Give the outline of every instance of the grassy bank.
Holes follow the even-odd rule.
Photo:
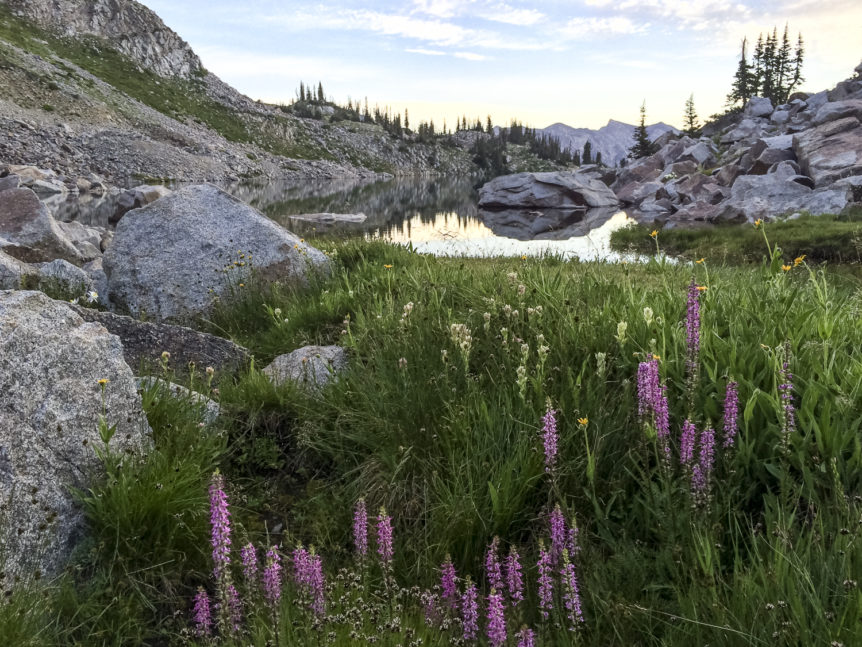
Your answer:
[[[385,244],[348,242],[332,247],[333,277],[307,287],[237,285],[235,299],[215,311],[208,327],[251,348],[256,360],[250,371],[219,383],[222,416],[214,429],[200,429],[188,406],[156,393],[145,402],[158,444],[146,463],[126,466],[84,499],[96,538],[82,548],[70,573],[46,591],[38,609],[24,600],[0,610],[0,624],[16,609],[16,622],[47,623],[36,644],[181,644],[192,627],[192,598],[198,586],[216,598],[225,581],[211,578],[207,484],[216,465],[225,478],[233,535],[231,576],[243,599],[245,636],[224,644],[365,644],[370,634],[381,644],[459,644],[464,628],[443,598],[430,609],[422,590],[439,582],[441,565],[449,554],[463,592],[468,574],[479,587],[479,644],[486,644],[487,548],[497,535],[501,561],[516,547],[523,567],[524,601],[515,606],[506,592],[507,644],[514,645],[522,624],[539,632],[541,645],[855,645],[862,639],[860,523],[862,516],[862,378],[859,280],[799,264],[786,271],[769,263],[740,268],[660,263],[612,265],[542,259],[438,260]],[[328,616],[315,615],[310,585],[289,583],[272,611],[263,593],[246,589],[238,548],[249,541],[262,549],[278,543],[288,573],[297,541],[323,559]],[[272,384],[258,371],[277,355],[309,343],[342,345],[350,352],[350,367],[342,377],[317,393]],[[552,558],[553,608],[543,620],[537,566],[543,548],[553,553],[549,522],[556,505],[579,536],[567,553],[577,574],[583,622],[569,620],[561,552]],[[355,502],[365,499],[372,533],[381,505],[394,526],[394,561],[380,563],[372,537],[367,558],[357,563],[351,530]],[[669,407],[670,435],[664,440],[661,417],[639,403],[638,374],[657,365]],[[725,448],[724,406],[729,380],[738,384],[738,433]],[[694,460],[681,464],[681,429],[686,418],[698,429]],[[695,306],[700,310],[699,351],[694,355],[684,321]],[[555,461],[549,461],[548,407],[557,421]],[[710,427],[716,430],[713,462],[706,455]]]
[[[807,260],[816,263],[822,262],[852,264],[862,263],[862,211],[856,210],[848,215],[838,216],[803,216],[795,220],[771,222],[765,226],[771,244],[779,246],[788,262],[804,254]],[[719,225],[693,229],[661,229],[658,235],[659,246],[662,252],[690,260],[705,258],[711,262],[736,264],[761,262],[767,254],[762,231],[748,225]],[[633,251],[643,254],[655,254],[657,242],[649,236],[654,227],[649,225],[637,225],[613,232],[611,236],[611,247],[617,251]]]

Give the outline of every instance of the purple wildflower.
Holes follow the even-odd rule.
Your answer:
[[[503,579],[501,565],[498,556],[499,544],[500,542],[499,537],[495,536],[489,545],[486,551],[485,562],[486,575],[489,588],[494,589],[502,590],[503,584]]]
[[[682,466],[689,467],[694,458],[695,445],[696,441],[696,430],[695,425],[687,418],[683,424],[680,442],[680,462]]]
[[[697,365],[697,360],[700,348],[700,313],[699,292],[698,287],[693,277],[688,289],[687,309],[685,322],[687,355],[687,366],[692,374]]]
[[[504,610],[503,596],[498,590],[492,588],[488,601],[488,609],[487,616],[488,622],[486,634],[491,647],[500,647],[506,643],[507,636],[506,631],[506,624]]]
[[[199,587],[195,598],[193,619],[195,624],[195,633],[199,638],[210,637],[212,630],[212,622],[209,597],[203,588]]]
[[[545,472],[552,473],[555,466],[557,456],[558,448],[557,423],[554,409],[548,408],[547,412],[542,419],[543,425],[543,438],[545,461]]]
[[[579,530],[574,519],[573,520],[567,534],[567,547],[569,554],[573,558],[580,552],[579,535]]]
[[[568,551],[563,552],[563,566],[561,572],[561,578],[564,591],[564,602],[569,622],[569,630],[574,631],[578,623],[584,622],[581,606],[578,583],[574,566],[569,559]]]
[[[441,587],[443,600],[452,608],[456,605],[458,596],[457,585],[457,577],[455,568],[451,560],[451,556],[447,554],[444,562],[441,568]]]
[[[518,640],[517,647],[535,647],[535,635],[533,630],[524,626],[518,634]]]
[[[426,590],[422,593],[421,598],[426,624],[432,627],[438,627],[440,623],[441,617],[440,611],[438,607],[438,603],[437,596],[429,591]]]
[[[257,582],[258,566],[257,553],[253,544],[249,542],[242,548],[240,552],[243,568],[243,572],[246,584],[251,591]]]
[[[219,580],[222,575],[226,575],[230,562],[230,548],[231,544],[230,533],[230,513],[228,507],[227,497],[224,489],[225,485],[223,476],[217,472],[213,475],[211,484],[209,489],[212,533],[212,557],[214,565],[214,576]]]
[[[358,556],[363,559],[367,556],[368,544],[367,513],[366,506],[364,498],[360,498],[355,505],[354,512],[353,533],[355,549]]]
[[[391,563],[393,558],[393,544],[391,519],[386,513],[385,508],[381,507],[377,519],[377,542],[378,546],[377,550],[381,560],[383,567],[391,567]]]
[[[793,376],[789,364],[791,357],[790,342],[785,342],[785,356],[780,373],[781,383],[778,388],[782,407],[782,449],[785,454],[789,452],[789,444],[790,438],[796,427],[795,416],[795,408],[793,404]]]
[[[714,437],[715,433],[712,427],[707,427],[700,435],[700,451],[698,463],[694,466],[692,476],[692,490],[696,502],[700,504],[704,504],[708,502],[710,494],[710,482],[714,459],[714,445],[715,441]]]
[[[281,559],[278,550],[278,546],[272,546],[267,550],[265,567],[263,571],[263,587],[265,599],[271,608],[274,610],[281,597]]]
[[[549,612],[553,607],[553,590],[552,563],[550,554],[545,550],[542,542],[540,542],[539,554],[540,556],[537,564],[539,575],[539,607],[542,617],[547,621],[549,617]]]
[[[478,617],[479,613],[476,587],[468,575],[466,582],[466,587],[461,599],[461,616],[463,628],[463,636],[466,641],[475,641],[478,633]]]
[[[649,360],[639,363],[637,375],[638,405],[638,412],[639,416],[643,417],[654,413],[660,393],[659,363],[657,359],[649,355]]]
[[[521,571],[520,558],[516,548],[512,545],[506,563],[506,577],[509,596],[512,602],[513,607],[517,606],[519,602],[524,600],[523,587],[523,577]]]
[[[550,514],[549,520],[551,543],[550,554],[552,563],[556,564],[562,555],[562,552],[565,547],[567,532],[565,519],[558,503]]]
[[[320,555],[316,554],[312,551],[309,558],[308,584],[311,600],[311,609],[313,613],[319,617],[323,616],[325,608],[325,582],[322,565],[322,559]]]
[[[732,380],[727,383],[724,404],[723,426],[724,434],[724,440],[723,447],[728,448],[732,447],[738,430],[738,408],[739,404],[738,397],[738,383]]]
[[[238,592],[234,585],[230,584],[227,589],[227,606],[229,630],[231,634],[238,634],[241,628],[242,606]]]

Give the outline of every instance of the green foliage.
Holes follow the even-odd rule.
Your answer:
[[[694,105],[693,93],[686,101],[683,122],[684,127],[683,132],[684,134],[694,138],[698,137],[700,133],[700,127],[697,114]]]
[[[656,152],[656,147],[650,139],[646,127],[646,110],[644,101],[640,109],[640,123],[634,133],[634,143],[629,152],[630,159],[637,159],[649,156]],[[586,145],[585,147],[585,157],[586,155]]]
[[[750,97],[759,96],[769,98],[773,105],[779,105],[785,103],[792,92],[804,79],[802,72],[804,60],[804,44],[801,32],[798,36],[795,50],[791,45],[789,34],[789,26],[786,25],[780,44],[776,27],[771,34],[767,33],[766,40],[760,33],[753,55],[753,63],[747,61],[747,38],[743,39],[740,59],[727,102],[730,107],[740,104],[744,107]]]

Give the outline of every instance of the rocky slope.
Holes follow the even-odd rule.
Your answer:
[[[13,164],[34,164],[70,176],[97,173],[115,184],[134,185],[144,178],[228,182],[244,178],[370,177],[385,173],[471,172],[475,168],[462,148],[397,141],[372,124],[301,119],[273,106],[253,102],[204,69],[194,52],[152,12],[132,0],[84,2],[77,0],[0,0],[0,145],[0,161]]]
[[[540,131],[559,140],[562,148],[574,151],[583,150],[585,143],[590,141],[594,158],[597,152],[601,152],[603,164],[614,166],[627,157],[628,152],[632,145],[635,126],[611,119],[605,126],[596,130],[584,128],[575,128],[558,122]],[[668,131],[678,132],[674,127],[661,122],[647,126],[647,132],[652,142]]]

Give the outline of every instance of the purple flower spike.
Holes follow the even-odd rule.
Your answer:
[[[197,637],[202,638],[211,636],[212,630],[212,621],[209,597],[203,588],[199,587],[195,598],[193,619],[195,624],[195,633]]]
[[[463,630],[463,638],[467,641],[475,641],[478,633],[478,619],[479,615],[478,606],[477,591],[475,585],[468,576],[466,583],[466,587],[461,599],[461,615]]]
[[[458,597],[457,584],[457,577],[455,568],[452,563],[450,555],[447,554],[444,562],[441,568],[441,588],[443,600],[452,608],[456,606]]]
[[[240,550],[241,559],[243,567],[243,572],[246,584],[250,590],[257,584],[258,564],[256,549],[250,541]]]
[[[552,563],[550,554],[544,548],[543,544],[540,543],[539,555],[540,555],[537,565],[539,574],[539,606],[540,612],[544,620],[548,620],[549,616],[549,612],[553,609],[553,590]]]
[[[738,417],[739,413],[738,386],[737,382],[732,380],[727,383],[725,396],[723,421],[724,439],[723,448],[729,448],[734,445],[735,437],[738,431]]]
[[[263,573],[263,582],[264,596],[271,609],[275,609],[281,597],[281,559],[278,550],[278,546],[271,546],[266,554],[266,564]]]
[[[715,432],[710,426],[700,434],[700,453],[698,463],[694,466],[692,474],[692,492],[696,502],[700,505],[704,505],[708,503],[710,497],[711,477],[714,461],[714,454]]]
[[[503,590],[503,579],[501,567],[498,556],[499,544],[499,537],[495,536],[486,551],[485,562],[486,575],[489,588],[499,590]]]
[[[223,476],[217,472],[213,476],[209,490],[210,498],[211,528],[212,555],[214,567],[214,575],[217,580],[226,573],[230,563],[230,548],[231,544],[230,531],[230,515]]]
[[[311,600],[311,609],[314,614],[319,617],[323,617],[325,610],[325,582],[322,565],[322,559],[320,555],[312,554],[309,560],[309,585]]]
[[[785,343],[785,357],[780,374],[781,383],[778,388],[782,407],[782,448],[785,454],[789,451],[789,440],[796,428],[795,413],[795,408],[793,402],[793,375],[790,369],[791,350],[789,341]]]
[[[545,462],[545,471],[549,473],[553,472],[556,462],[558,447],[558,440],[556,415],[554,409],[550,408],[542,419],[543,425],[542,435],[544,448]]]
[[[638,412],[639,416],[644,417],[652,414],[655,412],[660,395],[660,388],[659,363],[658,359],[648,356],[649,360],[639,363],[637,377],[638,405]]]
[[[358,556],[363,559],[367,556],[368,548],[368,523],[366,506],[364,498],[360,498],[355,505],[354,512],[353,533],[355,549]]]
[[[693,371],[696,365],[700,347],[700,312],[699,293],[698,286],[693,278],[688,289],[687,309],[685,322],[687,353],[687,364],[690,371]]]
[[[518,634],[518,640],[517,647],[535,647],[535,634],[533,630],[524,626]]]
[[[564,592],[564,602],[569,622],[569,630],[574,631],[577,627],[577,625],[584,622],[581,606],[578,584],[574,566],[569,559],[568,550],[563,553],[563,566],[561,572],[561,576]]]
[[[491,647],[500,647],[505,644],[507,639],[503,597],[501,593],[496,589],[492,589],[488,601],[488,622],[486,634]]]
[[[235,587],[232,583],[227,590],[227,603],[229,630],[231,634],[235,635],[239,633],[241,628],[242,610],[242,606],[239,595]]]
[[[516,548],[512,545],[506,563],[506,577],[509,596],[513,607],[516,607],[520,602],[524,600],[523,589],[523,579],[520,562],[520,558]]]
[[[680,442],[680,462],[682,466],[689,467],[694,458],[695,445],[696,441],[696,430],[695,426],[688,418],[683,424]]]
[[[554,564],[558,563],[566,544],[567,532],[565,519],[559,504],[556,504],[549,518],[551,544],[550,553],[551,559]]]
[[[381,507],[377,519],[377,533],[378,553],[380,557],[381,563],[384,567],[390,567],[393,559],[393,544],[391,519],[386,513],[385,508]]]

